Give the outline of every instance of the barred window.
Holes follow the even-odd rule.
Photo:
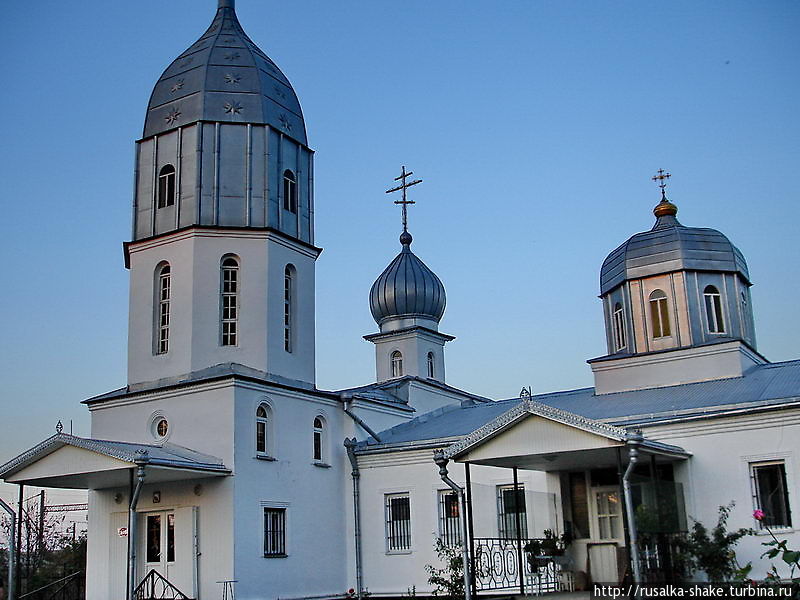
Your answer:
[[[285,266],[284,281],[284,348],[286,352],[293,353],[293,341],[294,333],[293,329],[294,323],[294,312],[295,300],[294,296],[295,290],[295,268],[291,265]]]
[[[519,520],[520,529],[519,534],[519,538],[527,538],[527,518],[524,488],[521,484],[515,489],[514,485],[497,486],[498,520],[498,533],[500,538],[505,539],[517,539],[517,520]]]
[[[264,507],[264,557],[282,557],[286,556],[286,508],[274,508]]]
[[[293,213],[297,213],[297,183],[295,174],[290,170],[284,170],[283,181],[283,208]]]
[[[722,308],[721,296],[716,287],[709,285],[704,290],[704,298],[708,330],[711,333],[723,333],[725,332]]]
[[[157,268],[156,283],[156,305],[154,329],[155,349],[155,354],[164,354],[168,352],[169,346],[170,313],[171,301],[171,272],[169,263],[165,263]]]
[[[754,507],[764,513],[764,518],[759,522],[761,527],[787,528],[792,526],[791,513],[790,509],[785,465],[783,461],[774,461],[761,463],[751,463],[750,468],[754,503]]]
[[[650,295],[649,300],[651,317],[652,331],[652,338],[670,337],[671,333],[671,329],[666,295],[661,289],[656,289]]]
[[[167,164],[160,169],[158,177],[158,192],[157,207],[162,208],[174,205],[175,201],[175,180],[176,172],[174,166]]]
[[[324,423],[321,417],[315,417],[313,424],[313,460],[318,461],[323,461],[323,443]]]
[[[400,494],[386,494],[385,499],[386,528],[387,552],[401,552],[410,551],[411,545],[410,496],[406,493]]]
[[[239,263],[234,257],[227,257],[221,262],[220,287],[220,322],[221,346],[236,346],[238,342],[239,287]]]
[[[614,306],[613,317],[613,328],[615,351],[619,351],[626,347],[626,337],[624,317],[624,311],[621,303],[617,302]]]
[[[449,546],[453,546],[461,543],[461,539],[459,526],[460,510],[458,499],[458,495],[452,490],[440,490],[438,495],[439,497],[439,536],[443,543]]]
[[[403,362],[402,353],[399,351],[395,351],[390,354],[391,372],[391,378],[403,377]]]

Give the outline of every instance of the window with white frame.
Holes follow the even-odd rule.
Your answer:
[[[671,330],[668,307],[668,300],[666,295],[662,290],[658,289],[651,293],[649,299],[652,330],[652,338],[670,337]]]
[[[613,333],[614,337],[615,351],[623,350],[626,346],[626,337],[624,317],[624,310],[621,303],[617,302],[614,306],[613,315]]]
[[[156,269],[156,302],[154,335],[155,341],[154,345],[156,354],[166,354],[169,349],[170,314],[171,302],[171,272],[169,263],[163,263]]]
[[[435,358],[433,352],[427,352],[427,378],[435,378]]]
[[[263,403],[257,407],[255,417],[255,432],[256,452],[257,456],[269,456],[271,440],[270,430],[272,425],[271,420],[272,415],[270,407]]]
[[[282,557],[286,556],[286,508],[280,508],[264,507],[264,557]]]
[[[385,494],[385,501],[386,544],[387,552],[406,552],[411,550],[411,529],[410,506],[410,498],[408,493],[398,493],[396,494]]]
[[[239,284],[239,263],[235,258],[230,256],[223,259],[221,263],[220,284],[220,322],[221,345],[226,346],[236,346],[238,342]]]
[[[403,360],[402,353],[396,350],[391,353],[390,357],[391,377],[394,378],[403,377]]]
[[[284,170],[283,181],[283,208],[293,213],[297,213],[297,182],[295,174],[290,170]]]
[[[704,290],[704,300],[708,331],[711,333],[724,333],[725,331],[721,298],[720,294],[716,287],[712,285],[707,285]]]
[[[291,265],[286,265],[284,273],[284,348],[286,352],[293,353],[293,339],[294,333],[293,328],[294,324],[295,288],[295,268]]]
[[[449,546],[453,546],[461,543],[461,538],[459,525],[460,513],[460,508],[458,500],[458,496],[453,490],[439,490],[438,495],[439,521],[439,536],[443,543]]]
[[[527,538],[527,518],[524,488],[521,483],[516,487],[512,485],[497,486],[498,524],[498,533],[500,538],[507,539]],[[517,522],[519,522],[519,531],[517,528]]]
[[[313,460],[320,462],[323,460],[324,452],[324,420],[320,417],[315,417],[313,424]]]
[[[175,201],[175,183],[176,171],[173,165],[167,164],[160,169],[158,177],[158,189],[157,208],[163,208],[174,205]]]
[[[751,483],[755,509],[760,510],[765,514],[760,523],[761,527],[788,528],[792,526],[792,522],[786,474],[785,461],[774,461],[754,463],[750,464]]]

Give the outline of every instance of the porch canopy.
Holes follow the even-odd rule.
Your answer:
[[[10,483],[57,488],[82,489],[99,489],[130,486],[132,469],[140,465],[147,466],[147,483],[154,483],[230,475],[230,471],[223,463],[221,459],[172,444],[155,445],[92,439],[58,433],[18,456],[0,467],[0,478]]]
[[[641,432],[621,428],[575,414],[526,398],[511,409],[485,424],[445,450],[445,458],[472,464],[543,471],[558,471],[619,465],[622,449],[627,445],[633,445],[662,461],[670,461],[687,459],[691,455],[680,447],[642,438]]]

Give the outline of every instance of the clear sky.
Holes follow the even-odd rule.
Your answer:
[[[651,228],[659,191],[649,178],[661,167],[673,174],[668,191],[683,224],[719,228],[744,252],[750,266],[759,350],[774,362],[798,357],[800,278],[798,263],[798,173],[800,169],[800,2],[794,1],[420,1],[296,1],[237,0],[237,12],[247,33],[290,77],[304,109],[311,148],[316,149],[316,242],[325,249],[317,264],[317,370],[319,386],[327,389],[367,383],[374,378],[374,350],[361,336],[377,331],[366,304],[371,283],[399,250],[400,214],[385,192],[404,163],[425,181],[414,189],[410,220],[414,251],[442,278],[449,302],[440,330],[458,337],[447,346],[447,379],[452,385],[495,398],[514,396],[524,384],[539,392],[592,385],[587,359],[606,353],[597,278],[604,256],[634,233]],[[128,274],[123,265],[122,242],[130,236],[134,139],[140,137],[148,97],[163,68],[202,34],[215,13],[215,0],[139,0],[135,2],[31,0],[3,6],[0,172],[3,218],[0,370],[0,463],[51,434],[59,418],[79,435],[89,435],[88,412],[79,400],[125,385]]]

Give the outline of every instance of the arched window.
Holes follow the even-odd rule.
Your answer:
[[[323,446],[324,422],[321,417],[316,417],[313,422],[313,460],[318,461],[323,461]]]
[[[614,306],[613,315],[613,328],[615,351],[618,351],[626,347],[626,335],[624,317],[624,311],[621,303],[617,302]]]
[[[168,352],[169,346],[170,309],[171,299],[171,272],[169,263],[163,263],[156,268],[155,287],[155,295],[156,304],[154,328],[154,345],[156,354],[164,354]]]
[[[723,316],[721,300],[721,296],[718,290],[715,286],[709,285],[704,288],[704,299],[708,330],[711,333],[724,333],[725,330]]]
[[[297,183],[295,174],[290,170],[284,170],[283,179],[283,208],[293,213],[297,213]]]
[[[749,334],[749,318],[747,310],[748,306],[747,300],[747,296],[745,291],[741,291],[740,295],[741,299],[742,326],[743,337],[747,338]]]
[[[293,353],[294,329],[295,285],[295,268],[291,265],[285,266],[284,281],[284,348],[286,352]]]
[[[402,355],[400,351],[395,351],[391,353],[391,377],[395,378],[403,376],[403,360]]]
[[[666,295],[662,290],[658,289],[651,293],[649,299],[653,338],[667,337],[671,335],[671,329]]]
[[[238,319],[239,297],[239,264],[236,258],[228,256],[221,261],[220,282],[220,318],[221,346],[236,346],[238,342]]]
[[[270,439],[271,419],[271,410],[267,404],[261,404],[257,407],[255,420],[256,430],[256,452],[257,456],[268,456],[270,453],[270,445],[272,440]]]
[[[431,351],[427,355],[427,374],[428,378],[435,378],[435,360],[434,355]]]
[[[176,172],[174,166],[167,164],[160,169],[158,177],[158,197],[157,204],[158,208],[162,208],[174,205],[175,199],[175,181]]]

